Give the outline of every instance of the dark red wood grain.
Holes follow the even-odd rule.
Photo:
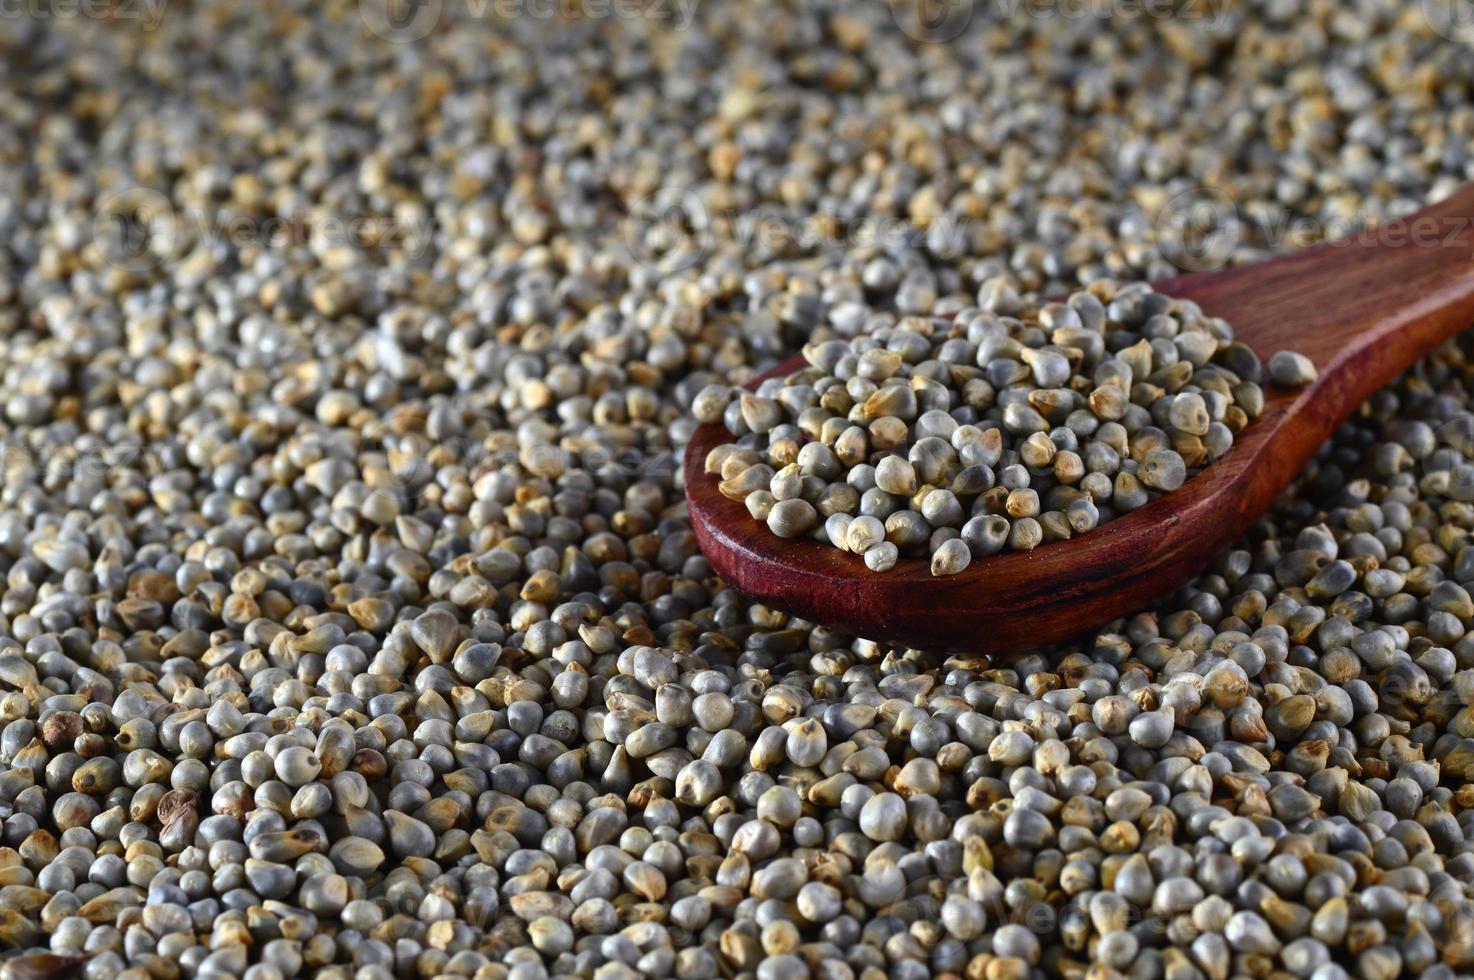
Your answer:
[[[1074,539],[978,560],[959,575],[935,579],[922,559],[903,560],[887,573],[871,572],[860,557],[810,539],[783,540],[752,519],[742,503],[724,498],[702,464],[709,450],[732,437],[720,424],[701,425],[687,448],[684,475],[690,518],[703,551],[719,575],[747,596],[781,610],[851,633],[923,648],[1003,652],[1063,641],[1140,607],[1195,575],[1260,516],[1334,430],[1360,403],[1444,340],[1474,324],[1474,191],[1473,186],[1417,214],[1342,242],[1321,246],[1255,265],[1179,278],[1158,284],[1160,290],[1197,301],[1208,314],[1225,317],[1266,362],[1276,350],[1294,349],[1310,357],[1320,373],[1315,384],[1291,392],[1266,384],[1265,413],[1241,433],[1228,453],[1178,490]],[[789,373],[803,364],[797,357],[768,373]]]

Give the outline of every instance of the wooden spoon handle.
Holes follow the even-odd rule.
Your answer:
[[[1194,299],[1209,312],[1231,319],[1236,335],[1266,358],[1279,349],[1293,349],[1310,357],[1322,375],[1335,372],[1356,348],[1381,344],[1393,333],[1427,318],[1465,320],[1453,329],[1474,325],[1464,304],[1474,292],[1474,185],[1410,216],[1360,231],[1348,237],[1256,265],[1179,278],[1158,284],[1159,291]],[[1406,364],[1386,373],[1378,387],[1405,368]]]

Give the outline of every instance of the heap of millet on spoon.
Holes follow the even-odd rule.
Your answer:
[[[1021,297],[1012,282],[1002,277],[983,283],[975,305],[946,318],[882,318],[862,337],[811,344],[802,351],[808,366],[789,375],[767,379],[752,393],[714,384],[697,393],[691,411],[702,422],[721,422],[737,439],[711,449],[704,463],[725,496],[743,501],[750,514],[782,539],[807,535],[862,556],[869,569],[886,572],[902,557],[929,558],[932,575],[956,575],[977,558],[1071,538],[1176,488],[1230,449],[1236,435],[1262,411],[1265,373],[1282,385],[1313,381],[1315,369],[1302,354],[1277,352],[1266,372],[1256,352],[1234,338],[1230,324],[1144,284],[1098,280],[1059,303]]]

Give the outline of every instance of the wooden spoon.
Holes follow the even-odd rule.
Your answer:
[[[723,497],[703,464],[708,451],[732,437],[719,423],[699,427],[686,451],[684,478],[690,518],[701,547],[716,573],[741,592],[759,602],[847,633],[924,648],[1003,652],[1061,642],[1139,608],[1198,573],[1253,523],[1356,407],[1443,341],[1474,324],[1474,189],[1471,185],[1436,206],[1347,239],[1250,266],[1182,277],[1158,284],[1159,291],[1196,301],[1207,314],[1226,318],[1266,364],[1276,350],[1293,349],[1310,357],[1319,372],[1316,382],[1295,390],[1278,389],[1265,378],[1265,411],[1238,436],[1230,451],[1177,490],[1070,540],[980,559],[955,577],[932,577],[927,561],[905,558],[884,574],[870,571],[860,557],[812,539],[780,539],[749,515],[743,503]],[[762,376],[793,373],[805,364],[797,356]]]

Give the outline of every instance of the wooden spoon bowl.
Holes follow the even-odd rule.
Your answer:
[[[1355,407],[1441,343],[1474,323],[1474,186],[1426,210],[1347,239],[1250,266],[1177,278],[1157,284],[1158,291],[1197,302],[1207,314],[1225,318],[1266,363],[1277,350],[1292,349],[1309,356],[1319,372],[1315,383],[1291,391],[1265,383],[1265,411],[1238,436],[1230,451],[1175,491],[1072,539],[976,560],[959,575],[934,578],[923,559],[903,559],[885,573],[869,571],[861,557],[809,538],[781,539],[751,517],[743,503],[723,497],[703,463],[709,450],[733,438],[719,423],[700,426],[685,451],[684,481],[692,527],[715,572],[746,596],[775,608],[856,635],[924,648],[1004,652],[1064,641],[1141,607],[1200,572],[1258,518]],[[805,365],[797,356],[754,380],[792,373]]]

